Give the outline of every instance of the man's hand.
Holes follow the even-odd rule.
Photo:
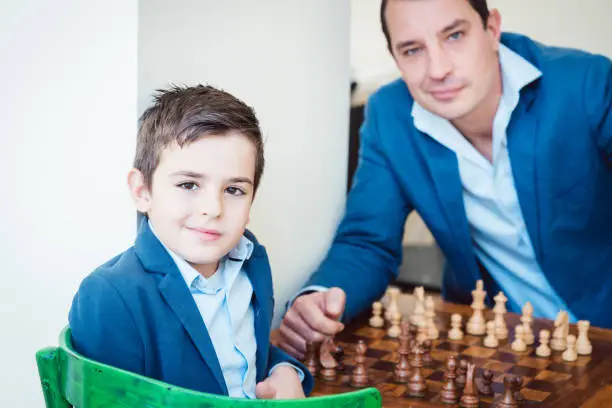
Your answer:
[[[305,396],[299,376],[294,368],[287,366],[281,366],[274,369],[271,375],[261,382],[256,385],[255,394],[258,399],[292,399],[305,398]]]
[[[345,293],[342,289],[335,287],[323,292],[315,292],[300,296],[295,300],[287,312],[280,326],[280,342],[279,346],[291,355],[299,359],[303,359],[306,351],[306,342],[320,342],[326,337],[332,336],[344,329],[344,325],[338,321],[344,310],[346,299]]]

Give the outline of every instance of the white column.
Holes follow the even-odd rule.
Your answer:
[[[0,9],[0,76],[2,80],[2,96],[0,100],[0,281],[0,349],[2,353],[0,375],[0,407],[38,408],[44,406],[42,392],[35,361],[35,352],[42,347],[57,345],[60,331],[67,323],[67,316],[73,296],[82,278],[107,259],[131,245],[135,230],[134,212],[126,187],[126,168],[130,165],[135,137],[137,105],[136,101],[137,3],[123,0],[92,1],[62,0],[3,0]]]
[[[348,0],[263,0],[255,1],[183,0],[170,2],[163,0],[140,1],[139,16],[139,112],[149,105],[151,91],[171,82],[189,84],[206,83],[223,88],[255,107],[266,138],[266,167],[261,186],[255,201],[250,228],[267,248],[271,259],[276,295],[276,321],[285,302],[301,285],[317,265],[327,249],[342,211],[345,197],[347,166],[349,97],[349,33],[350,13]]]

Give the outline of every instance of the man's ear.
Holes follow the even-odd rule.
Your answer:
[[[150,209],[151,205],[151,194],[148,188],[145,185],[144,178],[143,174],[137,169],[133,168],[128,172],[128,186],[133,200],[138,211],[144,214],[148,213]]]
[[[491,9],[489,13],[487,24],[487,28],[489,32],[492,36],[498,48],[499,47],[499,43],[501,39],[501,16],[500,12],[496,9]]]

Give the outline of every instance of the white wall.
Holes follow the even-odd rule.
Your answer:
[[[135,131],[137,3],[123,0],[88,1],[70,0],[3,0],[0,6],[0,77],[3,81],[0,102],[0,277],[0,348],[2,352],[0,375],[0,407],[38,408],[44,406],[34,355],[37,349],[57,344],[58,334],[66,322],[71,300],[82,277],[107,258],[130,245],[134,231],[134,215],[125,184],[126,167],[130,165]]]
[[[139,111],[149,104],[151,91],[172,82],[191,84],[203,82],[223,88],[255,107],[265,135],[266,168],[253,210],[250,227],[268,250],[271,259],[276,295],[276,324],[287,300],[302,284],[315,267],[327,249],[343,207],[346,184],[349,99],[349,0],[261,0],[257,1],[181,0],[170,3],[164,0],[141,0],[139,14]],[[181,22],[173,26],[169,21]]]
[[[612,13],[612,0],[590,0],[586,1],[564,0],[488,0],[489,8],[496,8],[502,13],[502,28],[506,31],[513,31],[531,36],[535,39],[548,44],[580,48],[612,57],[612,25],[608,24],[609,17]],[[385,40],[380,27],[379,14],[380,0],[351,0],[351,65],[355,78],[361,82],[367,93],[399,74],[387,50]]]

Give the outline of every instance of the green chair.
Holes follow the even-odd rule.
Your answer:
[[[198,392],[174,386],[120,369],[96,362],[76,353],[72,347],[70,329],[66,327],[61,334],[59,347],[46,348],[37,352],[36,358],[44,396],[47,408],[111,408],[133,407],[152,408],[203,408],[208,407],[235,408],[297,408],[301,407],[316,408],[336,407],[357,408],[370,408],[381,407],[381,396],[377,389],[369,388],[347,393],[327,396],[314,397],[298,400],[245,400]]]

